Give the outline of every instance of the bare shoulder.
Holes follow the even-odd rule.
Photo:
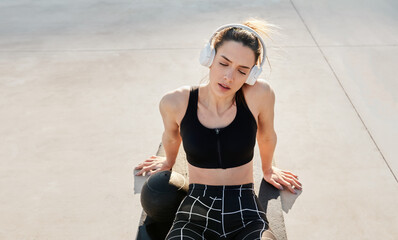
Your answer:
[[[181,115],[185,114],[186,109],[188,105],[189,94],[190,92],[191,87],[189,86],[183,86],[165,93],[161,100],[159,104],[159,108],[161,113],[163,116],[168,115],[168,117],[173,117],[177,122],[181,122],[178,120],[182,119]]]
[[[263,80],[259,80],[252,86],[246,86],[246,92],[244,92],[247,104],[249,108],[252,112],[257,121],[258,131],[259,135],[258,136],[262,135],[262,138],[275,138],[274,121],[274,115],[275,95],[273,90],[271,86],[267,81]]]
[[[274,91],[269,82],[263,79],[258,79],[254,85],[245,85],[243,89],[244,94],[248,105],[250,105],[254,106],[252,107],[257,109],[258,107],[266,105],[267,106],[273,105],[275,100],[275,95]]]

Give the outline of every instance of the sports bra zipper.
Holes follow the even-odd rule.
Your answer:
[[[219,136],[220,132],[220,130],[221,129],[217,128],[215,130],[217,136],[217,140],[218,156],[218,161],[221,168],[223,168],[221,154],[220,138]]]

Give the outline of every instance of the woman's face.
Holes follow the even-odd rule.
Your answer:
[[[251,69],[255,63],[255,55],[252,49],[243,45],[244,44],[234,41],[225,41],[217,50],[214,60],[210,68],[209,78],[211,87],[216,94],[220,96],[224,96],[236,93],[243,85],[246,81]]]

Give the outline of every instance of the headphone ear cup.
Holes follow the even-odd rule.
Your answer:
[[[199,60],[201,65],[208,67],[210,67],[213,61],[215,55],[215,51],[212,47],[211,49],[210,43],[207,43],[203,49],[201,51]]]
[[[256,64],[255,66],[253,66],[248,77],[246,81],[246,83],[250,85],[254,85],[257,79],[260,75],[262,71],[262,68],[257,66]]]

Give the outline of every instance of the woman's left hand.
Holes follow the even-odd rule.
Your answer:
[[[278,168],[273,166],[272,168],[267,171],[264,171],[264,179],[275,187],[281,190],[283,190],[283,186],[286,186],[292,193],[297,194],[294,188],[301,190],[302,190],[302,184],[298,181],[298,176],[289,171],[282,170]]]

